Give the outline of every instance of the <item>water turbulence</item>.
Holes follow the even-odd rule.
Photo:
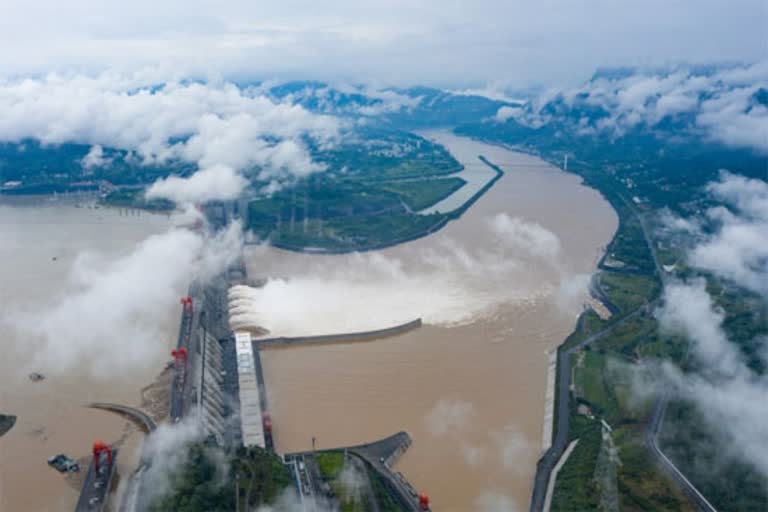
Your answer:
[[[495,243],[485,248],[468,248],[454,240],[445,238],[434,248],[405,247],[396,254],[369,253],[313,258],[312,265],[292,268],[286,277],[270,277],[260,287],[234,286],[229,293],[230,321],[234,327],[258,327],[280,336],[294,336],[378,329],[406,322],[418,316],[428,324],[445,326],[460,325],[495,315],[501,305],[532,303],[548,295],[558,286],[559,275],[555,274],[551,279],[531,279],[529,268],[532,257],[540,257],[528,248],[516,251],[513,246],[516,241],[506,239],[489,218],[486,228],[489,238],[495,238]],[[554,267],[559,264],[553,255],[547,265]],[[529,227],[551,235],[538,225]]]

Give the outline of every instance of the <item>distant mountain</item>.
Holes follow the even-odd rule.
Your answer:
[[[503,107],[516,108],[516,103],[496,100],[477,95],[459,94],[428,87],[394,88],[375,89],[363,86],[334,85],[314,81],[292,81],[260,89],[276,101],[286,101],[300,105],[314,112],[340,116],[363,117],[374,123],[400,128],[418,128],[452,126],[473,122],[478,122],[493,116]]]
[[[603,179],[597,173],[631,181],[635,194],[658,206],[682,205],[707,182],[716,179],[721,169],[764,180],[768,161],[768,91],[764,85],[768,80],[768,62],[749,66],[703,66],[655,71],[636,70],[628,68],[598,71],[588,82],[574,89],[542,93],[517,109],[503,110],[485,120],[460,126],[456,131],[461,134],[522,148],[559,163],[568,154],[570,169],[596,180]]]

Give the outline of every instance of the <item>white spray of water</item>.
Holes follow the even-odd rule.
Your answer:
[[[354,254],[320,259],[316,264],[307,255],[308,265],[290,270],[290,278],[270,275],[263,287],[236,286],[229,291],[230,321],[234,328],[266,327],[273,335],[288,336],[349,332],[389,327],[421,317],[425,323],[436,325],[460,325],[498,314],[502,305],[519,305],[551,298],[564,284],[572,288],[572,278],[563,271],[560,243],[558,237],[537,224],[501,214],[489,219],[485,225],[490,243],[482,247],[466,247],[446,237],[439,239],[433,248],[423,249],[400,247],[397,256],[374,253]],[[532,275],[531,269],[550,268],[545,279]],[[582,279],[579,287],[583,293],[587,282]]]

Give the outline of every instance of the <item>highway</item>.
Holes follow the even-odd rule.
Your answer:
[[[657,461],[664,471],[678,483],[683,491],[702,512],[717,512],[715,508],[662,451],[658,444],[658,435],[662,427],[669,399],[669,394],[666,390],[658,399],[654,407],[651,420],[647,426],[644,437],[644,442],[647,448]],[[665,288],[669,281],[669,276],[660,263],[655,245],[650,238],[644,216],[637,214],[644,237],[651,251],[652,257],[656,271],[660,278]],[[634,209],[625,198],[621,196],[630,209]],[[684,359],[688,357],[688,351]]]
[[[644,444],[657,460],[665,473],[679,484],[685,494],[701,511],[708,512],[717,512],[713,505],[707,500],[662,451],[658,445],[658,435],[662,425],[668,401],[667,393],[665,393],[655,404],[651,419],[644,435]]]

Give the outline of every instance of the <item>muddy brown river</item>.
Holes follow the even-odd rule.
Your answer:
[[[167,229],[168,221],[165,216],[151,215],[75,206],[92,203],[92,199],[81,197],[55,200],[38,198],[3,198],[0,204],[0,345],[0,412],[19,416],[16,424],[10,432],[0,438],[0,511],[72,511],[80,489],[46,464],[47,458],[58,453],[65,453],[75,458],[89,455],[94,440],[117,441],[126,431],[126,421],[109,413],[84,408],[90,401],[107,401],[135,405],[140,402],[140,389],[151,381],[164,365],[166,360],[130,372],[108,370],[119,366],[110,356],[112,343],[128,343],[116,331],[113,339],[105,339],[100,353],[110,378],[95,377],[85,365],[72,371],[60,371],[52,361],[37,361],[41,340],[9,326],[20,315],[46,311],[66,293],[76,288],[71,271],[76,259],[86,253],[99,254],[106,260],[115,260],[130,253],[141,240]],[[132,470],[136,450],[141,438],[133,428],[129,428],[118,470],[124,477]],[[179,308],[175,303],[169,305],[166,324],[157,327],[168,335],[157,340],[159,344],[173,345],[178,327]],[[28,377],[30,372],[40,372],[46,376],[45,380],[33,383]],[[83,330],[88,329],[88,318],[72,319],[81,323]]]
[[[536,158],[441,132],[425,133],[446,146],[463,165],[477,166],[481,154],[504,169],[505,175],[466,213],[433,236],[375,253],[334,256],[305,255],[258,247],[248,254],[249,276],[269,278],[266,287],[253,291],[251,321],[278,335],[319,334],[381,328],[421,316],[427,324],[420,330],[395,338],[366,343],[263,350],[263,360],[277,447],[282,453],[310,449],[313,436],[319,449],[368,442],[404,429],[414,438],[412,447],[396,466],[420,492],[429,493],[436,511],[507,510],[527,507],[535,464],[541,452],[548,353],[571,332],[586,293],[587,279],[617,227],[617,215],[599,193],[582,185],[580,179],[548,165]]]
[[[264,287],[254,291],[251,322],[281,335],[318,334],[380,328],[422,317],[426,326],[401,337],[362,344],[264,350],[263,357],[277,446],[280,451],[306,450],[315,436],[318,448],[356,444],[406,429],[415,442],[397,466],[418,489],[431,495],[436,511],[502,510],[527,504],[532,473],[541,447],[547,360],[546,352],[561,342],[573,326],[586,289],[586,279],[618,224],[615,214],[598,193],[581,185],[579,179],[544,164],[538,159],[439,132],[426,134],[442,143],[470,168],[479,165],[478,153],[504,168],[507,174],[464,215],[433,236],[382,251],[359,255],[311,256],[258,247],[248,250],[249,276],[270,278]],[[94,440],[114,441],[124,436],[126,425],[119,417],[82,407],[90,401],[109,401],[137,405],[140,389],[151,382],[164,365],[178,329],[179,304],[169,303],[157,330],[160,354],[155,363],[130,370],[110,371],[110,343],[127,343],[118,332],[104,342],[100,376],[85,368],[60,372],[54,361],[35,358],[42,341],[9,326],[18,316],[47,310],[79,285],[71,270],[83,252],[99,253],[104,260],[115,260],[132,252],[141,241],[168,228],[167,217],[125,214],[117,210],[74,208],[85,199],[4,199],[0,204],[0,347],[0,412],[18,415],[17,425],[0,440],[0,510],[46,511],[73,510],[78,490],[44,461],[60,451],[75,457],[87,456]],[[141,436],[129,434],[119,468],[124,476],[130,472]],[[46,380],[31,383],[27,375],[34,370],[46,374]]]

